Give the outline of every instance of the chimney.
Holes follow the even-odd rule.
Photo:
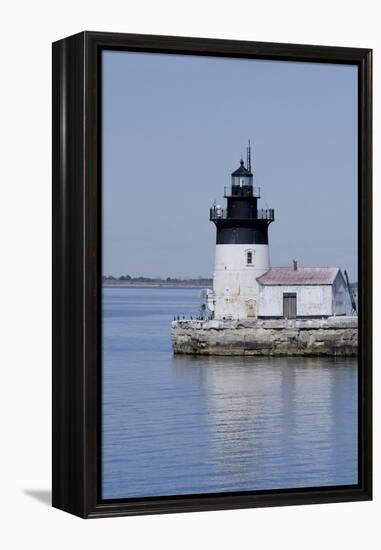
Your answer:
[[[298,267],[297,260],[294,259],[293,262],[293,270],[296,271],[297,271]]]

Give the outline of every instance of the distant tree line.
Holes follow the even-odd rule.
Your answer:
[[[180,278],[172,277],[160,278],[139,276],[137,277],[133,277],[129,275],[122,275],[118,277],[111,275],[103,275],[103,281],[121,281],[144,282],[171,282],[175,283],[186,282],[191,282],[195,281],[200,282],[210,282],[212,279],[204,277],[190,278]]]

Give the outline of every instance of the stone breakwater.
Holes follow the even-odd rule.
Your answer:
[[[209,320],[211,321],[189,320],[172,321],[171,334],[174,354],[220,355],[301,356],[356,356],[358,348],[358,326],[357,317],[342,316],[319,319],[282,319],[264,320],[258,319],[235,321]]]

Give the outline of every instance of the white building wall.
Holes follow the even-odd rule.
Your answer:
[[[268,245],[249,245],[227,244],[225,245],[216,245],[215,267],[213,284],[214,296],[214,304],[210,305],[216,319],[228,318],[235,319],[241,319],[257,316],[258,306],[258,285],[256,278],[266,272],[270,266]],[[247,263],[247,252],[252,252],[252,264]]]
[[[332,285],[259,285],[258,314],[260,316],[283,317],[283,293],[296,293],[297,307],[297,316],[307,317],[314,316],[331,316],[333,304],[332,293]]]

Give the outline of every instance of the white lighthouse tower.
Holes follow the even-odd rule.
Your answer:
[[[224,197],[227,198],[227,208],[215,205],[210,209],[210,219],[217,227],[215,266],[213,284],[213,292],[209,295],[208,306],[214,313],[214,319],[245,319],[257,316],[258,292],[257,278],[269,270],[270,266],[268,235],[268,226],[274,219],[274,209],[258,209],[258,200],[260,196],[260,188],[253,186],[253,175],[251,171],[251,150],[249,141],[246,168],[241,158],[240,167],[231,174],[231,187],[225,187]]]

